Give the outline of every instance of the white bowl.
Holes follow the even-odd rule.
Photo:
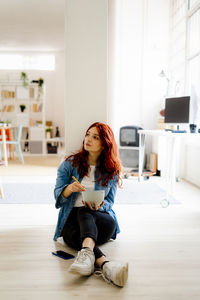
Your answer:
[[[95,201],[98,206],[100,206],[100,205],[104,200],[105,191],[103,190],[87,190],[82,192],[83,201],[87,202],[91,202],[92,206],[93,205]]]

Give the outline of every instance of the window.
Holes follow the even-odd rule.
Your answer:
[[[176,96],[189,95],[191,96],[191,104],[190,121],[200,126],[200,0],[171,0],[170,20],[171,26],[170,31],[171,35],[170,42],[170,58],[169,63],[171,75],[171,78],[174,84],[173,88],[171,90],[171,94]]]
[[[188,47],[187,58],[190,59],[195,56],[198,55],[199,55],[200,51],[200,8],[188,18]]]
[[[191,97],[191,122],[200,125],[200,1],[191,1],[198,4],[192,12],[188,12],[187,27],[187,50],[186,54],[187,78],[187,90]]]
[[[3,70],[54,70],[55,68],[55,56],[50,54],[46,55],[47,54],[39,55],[30,55],[10,54],[0,54],[0,69]]]
[[[185,56],[186,34],[186,10],[187,12],[186,4],[186,0],[171,0],[170,15],[170,39],[169,58],[170,80],[170,94],[175,96],[179,96],[184,93],[185,85]]]
[[[198,3],[199,0],[189,0],[188,3],[188,7],[190,10],[193,6],[194,7],[195,4]]]

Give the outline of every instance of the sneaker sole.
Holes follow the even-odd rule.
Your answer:
[[[69,271],[70,273],[77,274],[84,276],[91,276],[89,275],[93,274],[94,270],[92,272],[91,269],[82,269],[74,266],[70,268]]]
[[[126,283],[128,278],[128,263],[126,263],[123,267],[120,273],[117,275],[115,284],[119,286],[119,287],[123,287]]]

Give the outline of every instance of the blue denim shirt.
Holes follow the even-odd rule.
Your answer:
[[[72,193],[69,197],[64,197],[62,193],[66,186],[67,186],[75,181],[72,178],[73,175],[80,182],[82,181],[75,167],[73,167],[71,161],[64,160],[61,164],[58,169],[56,183],[54,191],[54,195],[56,202],[55,206],[60,209],[58,216],[58,219],[54,239],[55,240],[60,237],[65,223],[72,209],[77,198],[79,193],[77,192]],[[112,216],[116,222],[117,227],[116,231],[111,238],[115,239],[118,232],[120,232],[119,225],[115,213],[112,209],[114,203],[114,199],[117,189],[117,178],[109,180],[108,186],[104,186],[100,185],[95,181],[95,190],[104,190],[105,192],[104,205],[98,210],[108,212]],[[98,172],[95,168],[95,180],[98,178]]]

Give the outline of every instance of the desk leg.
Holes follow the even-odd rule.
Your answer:
[[[177,137],[178,138],[173,138],[172,145],[171,154],[172,152],[171,156],[172,154],[171,161],[171,167],[172,165],[170,176],[170,193],[173,197],[174,191],[174,190],[176,179],[176,171],[177,167],[176,169],[177,163],[177,147],[179,142],[179,138]]]
[[[144,162],[144,158],[145,144],[145,134],[141,133],[139,133],[139,165],[138,176],[138,180],[139,182],[142,181],[142,174]]]
[[[167,170],[166,174],[167,188],[167,200],[169,201],[170,196],[173,196],[174,188],[176,173],[176,148],[177,142],[176,138],[170,137],[169,136],[167,143]]]
[[[3,149],[4,156],[5,166],[9,165],[8,164],[7,154],[6,143],[6,139],[5,128],[2,128],[2,135]]]

